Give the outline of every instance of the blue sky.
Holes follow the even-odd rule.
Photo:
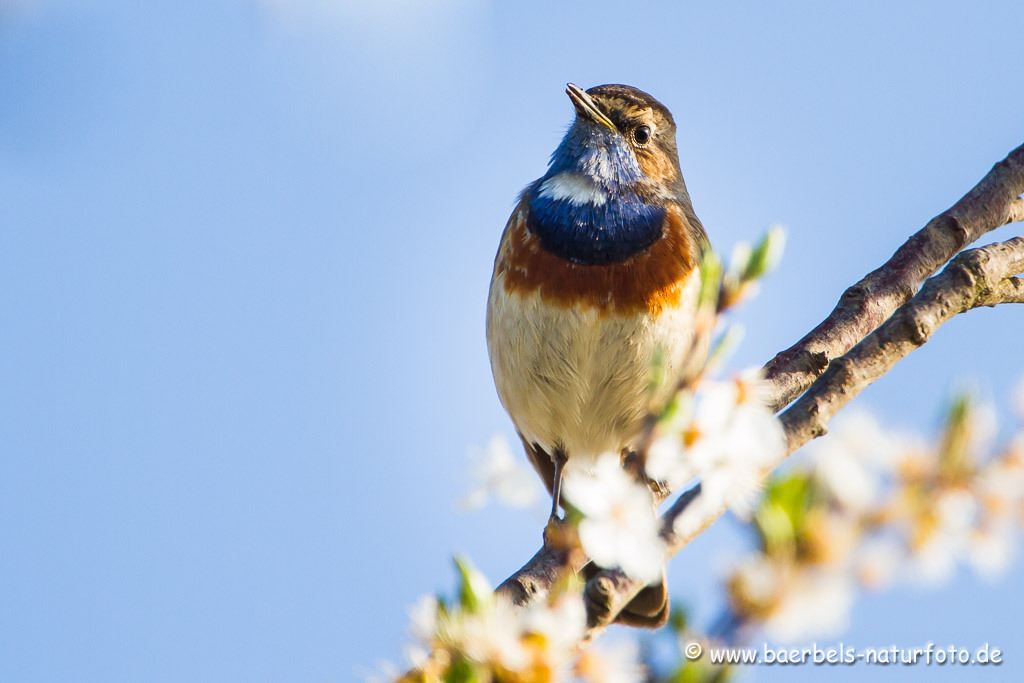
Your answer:
[[[761,364],[819,322],[845,287],[882,262],[906,237],[960,196],[1022,139],[1018,3],[858,3],[856,9],[821,3],[535,3],[293,0],[172,2],[0,0],[0,641],[0,679],[9,680],[345,680],[399,653],[410,602],[452,585],[451,551],[466,552],[496,581],[518,567],[540,542],[540,517],[493,507],[467,516],[454,508],[466,488],[467,449],[511,428],[493,390],[482,331],[486,291],[498,237],[520,188],[540,174],[573,113],[563,84],[630,83],[654,94],[676,114],[682,166],[698,213],[717,247],[726,250],[778,221],[790,230],[785,262],[741,316],[748,332],[736,364]],[[896,425],[931,430],[952,387],[969,385],[998,400],[1024,371],[1019,355],[1020,311],[979,310],[954,321],[859,399]],[[1022,569],[992,584],[963,571],[947,590],[868,597],[858,603],[846,641],[860,645],[991,644],[1007,651],[1007,664],[986,674],[1020,680]],[[712,605],[715,570],[739,542],[735,526],[725,520],[673,561],[673,590],[705,611]],[[757,680],[819,677],[809,669],[760,669]],[[865,674],[858,668],[828,672],[847,681]],[[933,669],[926,675],[950,680],[964,671]],[[874,669],[868,674],[889,680],[906,672]]]

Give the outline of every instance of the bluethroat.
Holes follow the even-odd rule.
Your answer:
[[[694,211],[680,170],[673,117],[666,107],[647,93],[626,85],[602,85],[586,90],[569,83],[566,90],[577,116],[551,158],[547,172],[525,188],[503,232],[494,265],[488,301],[487,336],[490,360],[499,398],[512,419],[531,462],[552,495],[552,517],[557,516],[563,470],[587,470],[603,453],[614,452],[625,458],[638,446],[651,406],[666,400],[683,375],[694,367],[694,320],[700,283],[700,257],[708,238]],[[669,614],[664,578],[638,595],[619,618],[627,623],[657,627]],[[657,361],[664,381],[652,387],[652,367]]]

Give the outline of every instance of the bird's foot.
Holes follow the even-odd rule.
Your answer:
[[[566,551],[573,551],[579,547],[579,541],[576,526],[568,520],[551,515],[544,529],[543,540],[545,546],[551,548]]]

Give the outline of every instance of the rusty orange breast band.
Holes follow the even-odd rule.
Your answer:
[[[526,295],[537,292],[546,303],[563,307],[582,306],[622,315],[644,312],[655,314],[667,306],[674,307],[679,300],[682,286],[697,266],[698,251],[685,217],[675,206],[666,213],[663,235],[649,249],[620,262],[594,265],[575,264],[544,250],[538,238],[527,229],[526,213],[529,209],[523,201],[513,214],[503,236],[495,264],[495,276],[504,275],[504,290],[510,294]]]

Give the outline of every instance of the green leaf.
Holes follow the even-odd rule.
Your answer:
[[[688,609],[677,601],[673,600],[671,604],[669,621],[668,625],[673,632],[680,634],[686,631],[690,619]]]
[[[962,393],[955,396],[948,409],[939,454],[939,469],[942,474],[951,479],[959,479],[973,471],[974,461],[971,445],[972,414],[975,408],[974,401],[968,393]]]
[[[446,683],[478,683],[484,680],[478,666],[461,656],[453,662],[449,667],[445,675],[444,679]]]
[[[456,556],[454,561],[460,577],[459,590],[459,602],[463,609],[470,612],[478,612],[490,607],[493,601],[493,590],[485,576],[475,568],[467,558]]]
[[[806,516],[811,504],[811,491],[812,487],[810,474],[805,472],[795,472],[791,474],[774,477],[768,482],[763,499],[755,513],[755,522],[764,542],[764,549],[766,553],[792,548],[801,532]]]
[[[723,269],[721,261],[711,249],[705,249],[702,254],[700,267],[701,283],[699,298],[699,307],[716,311],[721,291]]]
[[[757,279],[771,271],[777,266],[785,246],[786,238],[785,230],[780,226],[772,226],[754,248],[742,272],[741,278],[744,282]]]
[[[729,264],[726,277],[736,283],[742,280],[743,274],[748,270],[753,253],[753,249],[749,243],[744,241],[740,241],[735,244],[729,260]]]

